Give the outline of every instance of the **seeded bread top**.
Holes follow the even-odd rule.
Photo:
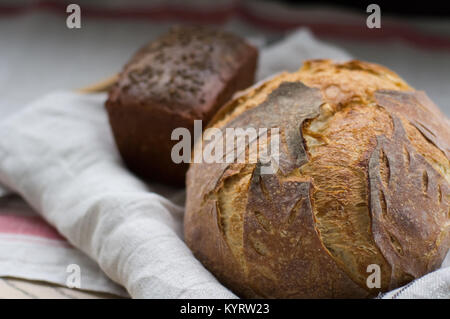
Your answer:
[[[194,26],[190,27],[174,27],[168,32],[139,50],[132,59],[125,67],[116,86],[110,94],[108,104],[131,105],[139,104],[163,108],[167,111],[183,115],[187,117],[204,118],[210,111],[212,106],[216,101],[217,96],[235,73],[248,59],[253,58],[257,55],[256,49],[251,46],[242,39],[230,33],[214,29]]]

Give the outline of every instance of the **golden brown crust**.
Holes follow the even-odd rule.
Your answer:
[[[176,27],[139,50],[122,71],[116,84],[109,93],[106,105],[115,139],[122,157],[129,168],[144,178],[182,185],[188,164],[175,164],[171,158],[171,148],[177,141],[171,141],[171,133],[175,128],[182,127],[189,129],[192,136],[194,120],[203,120],[205,125],[221,105],[227,101],[236,91],[246,88],[253,83],[257,60],[257,50],[235,35],[217,30],[203,27]]]
[[[246,261],[248,285],[258,297],[297,298],[331,298],[366,297],[368,293],[353,283],[327,252],[320,239],[313,215],[311,204],[311,182],[300,178],[282,181],[275,175],[261,175],[255,170],[251,180],[244,220],[244,252]]]
[[[211,123],[211,127],[279,127],[281,135],[280,169],[276,174],[264,175],[258,173],[262,163],[222,164],[191,164],[187,177],[187,201],[185,223],[186,242],[200,260],[224,283],[243,297],[295,298],[320,297],[367,297],[395,287],[435,269],[439,266],[450,246],[449,185],[449,161],[445,150],[450,140],[448,123],[445,117],[425,118],[436,112],[422,93],[417,93],[393,72],[381,66],[358,61],[336,63],[326,60],[307,61],[297,73],[283,73],[240,94],[220,110]],[[367,266],[377,264],[381,270],[381,288],[373,289],[366,286]],[[425,105],[426,110],[410,111],[420,105]]]
[[[439,109],[428,97],[425,92],[420,91],[408,92],[404,92],[385,90],[380,90],[375,93],[375,98],[377,105],[381,106],[402,118],[408,138],[417,151],[425,157],[446,179],[449,174],[448,169],[448,159],[450,155],[450,135],[449,124],[446,118]]]
[[[304,298],[309,297],[350,297],[347,291],[352,291],[353,296],[366,297],[366,292],[351,281],[326,252],[318,236],[309,200],[310,181],[298,179],[280,181],[276,175],[260,176],[255,166],[249,166],[245,173],[239,164],[204,164],[201,170],[189,170],[187,212],[197,211],[186,215],[185,237],[188,244],[199,259],[224,282],[236,288],[237,292],[249,297],[271,297],[271,296]],[[308,160],[302,141],[300,126],[304,120],[317,116],[322,103],[320,92],[316,89],[307,88],[300,82],[285,82],[272,92],[264,103],[248,111],[246,117],[238,117],[228,123],[226,128],[266,127],[282,127],[286,138],[283,143],[280,159],[281,172],[285,177]],[[221,194],[227,188],[226,183],[238,176],[247,183],[244,189],[235,190],[235,194],[246,194],[244,198],[234,198],[234,203],[227,204],[232,195],[222,199]],[[283,260],[275,258],[279,250],[291,252],[292,256]],[[240,220],[231,212],[238,204],[243,204]],[[241,235],[234,233],[229,229],[240,223],[244,224]],[[320,255],[320,268],[317,268],[317,261],[307,262],[316,254]],[[192,188],[191,180],[201,189]],[[242,251],[236,250],[233,246],[239,245]],[[274,198],[267,198],[266,194],[273,194]],[[308,238],[307,242],[298,242],[303,238]],[[304,249],[298,250],[296,245],[302,245]],[[266,193],[261,193],[262,186],[266,189]],[[282,203],[286,203],[289,207],[283,207]],[[240,240],[232,237],[240,235]],[[217,182],[211,184],[207,180]],[[241,285],[245,281],[248,285]],[[283,191],[279,190],[281,184]],[[261,220],[267,220],[266,224]]]
[[[318,128],[315,121],[310,122],[304,129],[304,135],[307,139],[308,151],[310,155],[310,161],[300,168],[301,173],[312,178],[314,186],[312,196],[314,203],[314,213],[322,241],[330,253],[353,280],[362,286],[366,287],[367,265],[376,264],[380,266],[383,280],[382,284],[383,288],[388,287],[391,270],[378,249],[368,229],[371,223],[368,200],[368,176],[367,169],[370,152],[376,145],[376,135],[382,133],[389,136],[392,129],[392,124],[389,115],[381,109],[374,107],[370,107],[358,105],[344,107],[337,113],[323,121],[322,127]]]
[[[369,166],[370,198],[373,238],[391,266],[392,270],[390,288],[397,287],[414,278],[418,278],[439,267],[450,246],[450,222],[448,214],[449,206],[448,200],[449,188],[445,178],[428,163],[425,158],[416,152],[410,142],[400,120],[396,115],[392,115],[394,124],[394,132],[391,138],[381,135],[377,137],[377,146],[370,157]],[[382,173],[383,165],[386,172]]]

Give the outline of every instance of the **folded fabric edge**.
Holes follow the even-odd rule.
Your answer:
[[[8,196],[6,195],[11,195],[12,193],[11,191],[1,184],[0,185],[0,198],[3,197]]]

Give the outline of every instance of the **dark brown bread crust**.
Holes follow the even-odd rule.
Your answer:
[[[404,284],[438,268],[450,248],[450,167],[447,153],[450,140],[448,121],[423,92],[414,91],[393,73],[379,66],[358,61],[336,64],[325,61],[312,61],[297,73],[281,75],[245,92],[222,108],[210,126],[222,129],[233,127],[279,127],[282,134],[280,149],[280,170],[275,174],[264,175],[260,173],[261,163],[192,163],[187,175],[187,196],[185,220],[185,240],[195,255],[218,279],[242,297],[295,298],[324,298],[369,297]],[[381,288],[369,288],[366,283],[368,265],[377,264],[381,270]],[[332,99],[326,94],[331,86],[333,92]],[[351,81],[355,76],[363,81],[355,83]],[[308,66],[318,64],[317,70]]]
[[[133,58],[124,68],[117,83],[110,92],[106,105],[115,139],[122,157],[129,168],[144,178],[180,185],[184,184],[184,179],[188,164],[174,164],[171,158],[171,148],[178,141],[171,141],[171,132],[178,127],[184,127],[190,129],[192,138],[194,120],[203,120],[204,127],[219,107],[224,103],[238,90],[244,89],[253,83],[257,60],[257,50],[235,35],[225,32],[202,27],[174,27],[166,34],[139,50]]]

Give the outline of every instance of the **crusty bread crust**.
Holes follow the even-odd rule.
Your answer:
[[[230,127],[280,127],[281,133],[280,171],[271,175],[260,175],[260,163],[192,163],[187,175],[187,197],[185,221],[185,240],[199,260],[226,285],[243,297],[290,298],[324,298],[369,297],[404,284],[439,267],[450,246],[450,168],[448,155],[450,139],[448,121],[422,92],[415,91],[393,72],[378,65],[357,61],[337,63],[327,60],[306,61],[298,72],[281,74],[236,96],[216,114],[209,126],[223,129]],[[381,270],[381,288],[369,288],[366,283],[368,265],[377,264]]]

